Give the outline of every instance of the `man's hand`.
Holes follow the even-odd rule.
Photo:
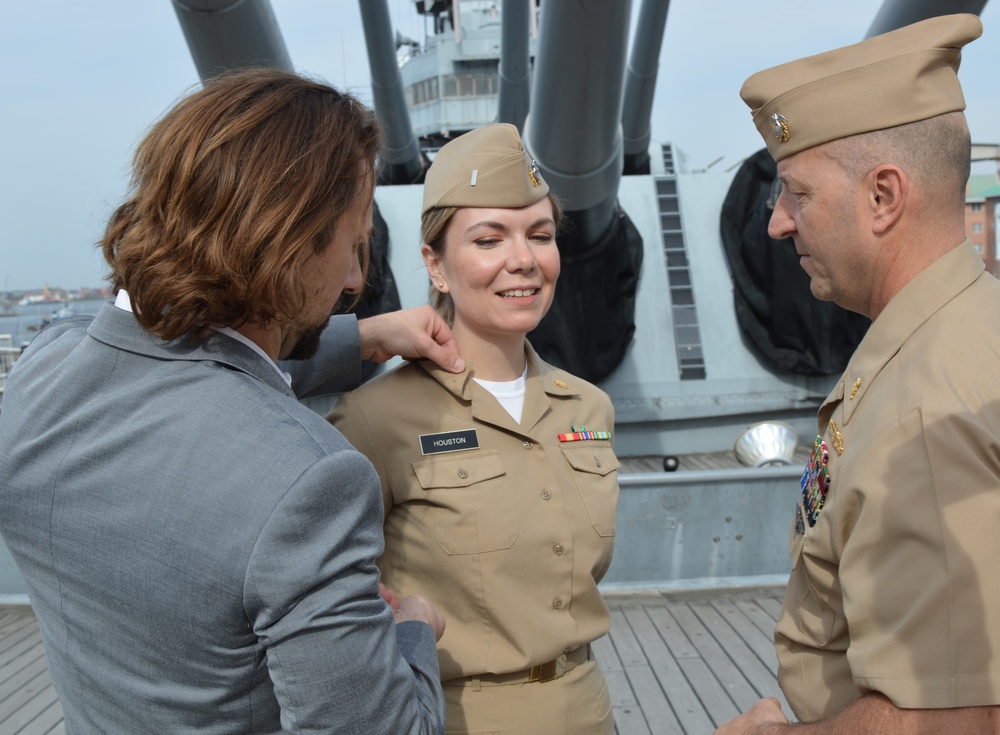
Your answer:
[[[806,724],[789,725],[776,699],[771,698],[758,701],[749,711],[717,729],[715,735],[779,735],[791,729],[802,735],[882,735],[886,733],[973,733],[977,735],[1000,735],[1000,705],[933,709],[905,709],[897,707],[882,694],[869,693],[851,703],[838,713],[828,718]]]
[[[408,620],[412,620],[426,623],[432,627],[436,641],[440,640],[445,628],[445,620],[441,612],[424,595],[409,595],[398,601],[398,605],[394,609],[396,624]]]
[[[379,593],[382,598],[391,608],[395,612],[399,605],[399,598],[397,593],[392,589],[380,582],[379,585]]]
[[[381,363],[397,355],[407,358],[427,358],[449,372],[460,373],[466,368],[464,362],[458,355],[458,350],[450,329],[441,317],[429,306],[424,306],[392,312],[359,320],[358,324],[361,346],[361,355],[363,359]]]
[[[768,698],[757,701],[748,712],[737,717],[716,730],[714,735],[769,735],[783,732],[785,728],[780,726],[789,725],[789,721],[782,712],[780,703],[774,698]]]

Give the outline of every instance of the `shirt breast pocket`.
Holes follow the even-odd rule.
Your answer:
[[[795,604],[786,605],[798,629],[809,637],[816,646],[823,647],[829,643],[833,635],[835,620],[835,614],[819,592],[810,574],[810,566],[807,549],[808,533],[804,530],[800,533],[802,508],[800,503],[796,508],[796,517],[790,533],[790,546],[792,561],[792,571],[785,596]]]
[[[433,510],[435,532],[437,543],[448,554],[474,554],[510,549],[517,537],[517,524],[504,466],[498,452],[491,450],[434,457],[412,463],[414,472]]]
[[[615,536],[616,510],[619,491],[617,480],[617,474],[620,464],[611,446],[590,445],[592,446],[564,446],[562,449],[564,456],[574,471],[573,476],[587,509],[592,524],[597,533],[603,537]]]

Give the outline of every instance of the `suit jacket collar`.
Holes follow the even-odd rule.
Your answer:
[[[115,348],[161,360],[200,361],[214,362],[250,375],[271,387],[294,398],[294,393],[272,366],[247,346],[221,333],[214,332],[204,339],[190,339],[183,337],[173,340],[163,340],[145,330],[130,312],[118,308],[109,302],[104,305],[88,328],[88,333],[92,338]]]
[[[552,399],[561,400],[578,396],[581,392],[573,386],[579,385],[579,379],[544,362],[533,349],[529,342],[525,339],[525,351],[527,363],[527,373],[525,397],[520,425],[516,422],[490,393],[472,379],[473,365],[467,364],[465,372],[458,374],[453,374],[426,360],[418,363],[425,372],[457,399],[471,406],[473,417],[477,420],[519,433],[530,430],[550,411]]]

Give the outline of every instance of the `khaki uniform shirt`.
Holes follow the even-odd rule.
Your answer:
[[[1000,704],[1000,282],[983,272],[983,261],[967,243],[939,259],[897,294],[873,323],[838,384],[820,410],[817,443],[802,480],[803,490],[791,531],[793,568],[776,634],[783,691],[800,721],[810,721],[829,716],[866,692],[881,692],[901,708],[940,708]]]
[[[607,394],[583,380],[546,364],[527,346],[527,380],[521,424],[516,423],[496,399],[466,373],[454,376],[428,362],[408,363],[342,397],[328,418],[372,462],[382,482],[385,515],[385,551],[379,562],[384,582],[402,595],[424,593],[443,611],[447,626],[438,646],[442,679],[517,672],[552,660],[607,633],[610,617],[597,586],[610,564],[614,540],[618,464],[610,438],[560,442],[559,435],[572,433],[574,426],[588,426],[595,432],[613,431],[613,410]]]

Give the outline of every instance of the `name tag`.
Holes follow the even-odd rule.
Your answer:
[[[419,436],[422,455],[477,449],[479,445],[476,429],[422,435]]]

